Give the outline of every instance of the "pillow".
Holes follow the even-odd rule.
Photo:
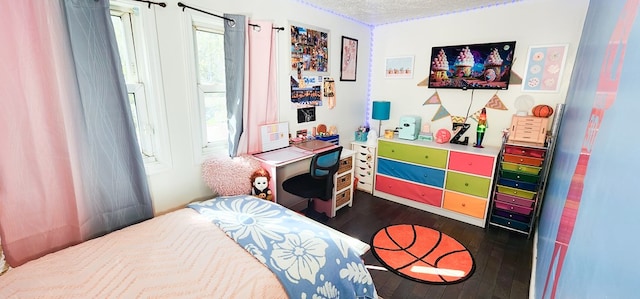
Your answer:
[[[260,162],[249,155],[245,155],[232,158],[228,157],[217,157],[206,160],[202,165],[202,176],[207,186],[218,196],[225,196],[251,194],[251,183],[250,179],[253,172],[261,168]]]

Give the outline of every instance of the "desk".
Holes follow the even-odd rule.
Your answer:
[[[276,202],[286,207],[292,208],[294,210],[302,210],[307,204],[307,200],[291,194],[282,189],[282,184],[286,179],[299,174],[309,172],[311,158],[317,153],[325,151],[334,147],[328,147],[313,151],[305,150],[292,146],[263,153],[253,155],[271,175],[271,179],[269,184]],[[347,205],[352,207],[353,199],[353,163],[354,151],[344,148],[341,153],[340,168],[334,177],[334,191],[331,201],[316,200],[314,206],[317,211],[326,213],[328,217],[335,217],[336,211],[341,208]]]

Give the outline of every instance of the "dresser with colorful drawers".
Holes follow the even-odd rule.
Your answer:
[[[549,155],[547,147],[526,145],[518,143],[505,143],[501,152],[490,213],[489,224],[529,235],[531,234],[542,198],[548,157]]]
[[[375,179],[374,184],[374,195],[378,197],[478,226],[485,227],[496,163],[501,148],[493,147],[478,148],[449,143],[443,144],[419,140],[413,141],[398,139],[378,139]]]

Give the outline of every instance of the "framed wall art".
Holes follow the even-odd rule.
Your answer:
[[[358,44],[358,40],[348,37],[342,36],[341,64],[340,81],[356,81],[357,64]]]
[[[525,75],[522,84],[522,90],[532,92],[558,92],[560,87],[560,83],[566,59],[568,44],[559,44],[561,45],[530,46],[527,57],[527,64],[525,68]]]
[[[385,78],[413,78],[414,56],[403,56],[401,57],[390,57],[386,58],[385,69]]]

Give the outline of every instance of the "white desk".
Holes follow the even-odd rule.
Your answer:
[[[269,186],[277,203],[294,210],[301,210],[307,205],[307,201],[300,197],[290,194],[282,189],[282,184],[286,179],[296,175],[309,172],[311,158],[316,154],[335,147],[335,146],[323,148],[315,151],[304,150],[293,146],[283,148],[263,153],[253,155],[270,174],[271,178]],[[341,154],[341,163],[348,163],[350,168],[335,175],[334,180],[334,193],[331,201],[323,201],[319,200],[315,201],[315,208],[320,212],[324,212],[330,217],[335,217],[335,212],[340,208],[347,205],[352,206],[353,188],[353,161],[354,151],[343,148]],[[348,187],[342,187],[346,179],[348,179]],[[342,180],[343,184],[337,184]]]

